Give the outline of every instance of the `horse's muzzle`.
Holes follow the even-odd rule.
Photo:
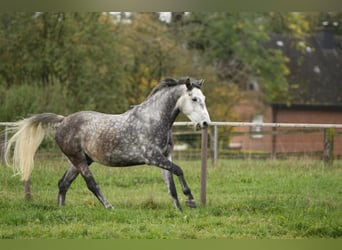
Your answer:
[[[197,129],[207,129],[209,125],[209,122],[205,121],[202,122],[197,124]]]

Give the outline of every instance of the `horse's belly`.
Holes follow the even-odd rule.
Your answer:
[[[126,162],[121,162],[115,161],[117,162],[112,162],[108,164],[106,164],[107,166],[114,167],[127,167],[141,165],[146,164],[143,162],[137,162],[139,161],[135,162],[130,162],[124,161]]]
[[[119,152],[121,153],[115,152],[105,154],[102,158],[103,159],[93,159],[99,163],[109,166],[118,167],[123,166],[121,167],[128,166],[141,165],[146,163],[145,159],[142,157],[138,155],[134,155],[127,153]]]
[[[131,157],[131,158],[126,156],[122,157],[123,156],[119,157],[110,157],[108,160],[107,165],[112,166],[129,166],[145,164],[145,162],[144,160],[137,157]]]

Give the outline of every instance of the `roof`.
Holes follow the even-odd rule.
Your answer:
[[[326,30],[319,30],[298,45],[303,49],[301,50],[296,49],[295,39],[287,35],[272,35],[270,41],[265,45],[268,48],[280,49],[290,60],[288,64],[290,71],[288,78],[288,82],[290,86],[289,96],[291,104],[296,105],[331,106],[342,106],[342,36],[335,36],[332,31]]]

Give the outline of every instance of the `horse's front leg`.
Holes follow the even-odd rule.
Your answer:
[[[180,167],[169,160],[164,156],[160,154],[155,154],[153,159],[149,162],[150,164],[155,165],[165,170],[167,170],[176,175],[179,179],[182,189],[183,193],[189,198],[186,200],[186,204],[188,207],[195,208],[197,207],[194,198],[188,185],[186,182],[183,172],[183,171]]]
[[[178,177],[182,187],[183,192],[188,198],[185,202],[188,207],[192,208],[196,208],[197,206],[193,196],[190,189],[187,184],[185,180],[184,175],[182,175],[178,176]]]
[[[172,198],[175,208],[181,211],[182,211],[182,209],[179,201],[178,198],[176,187],[174,182],[173,175],[170,171],[163,169],[162,170],[163,178],[168,190],[168,192]]]

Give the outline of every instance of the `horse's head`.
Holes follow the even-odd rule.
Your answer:
[[[201,87],[204,81],[205,80],[190,80],[188,77],[185,81],[186,90],[183,94],[179,99],[177,103],[177,106],[181,112],[185,114],[191,121],[197,124],[201,129],[207,128],[210,122],[210,117],[206,107],[205,101],[205,97],[201,91]]]

